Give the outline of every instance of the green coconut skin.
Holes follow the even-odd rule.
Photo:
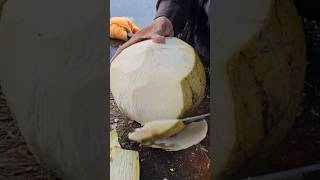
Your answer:
[[[291,0],[274,0],[270,18],[263,28],[254,37],[248,44],[239,51],[228,61],[227,70],[232,91],[234,105],[236,128],[236,142],[233,146],[233,151],[223,172],[219,176],[219,180],[233,178],[235,173],[239,177],[260,168],[264,168],[268,157],[270,153],[284,138],[288,130],[293,124],[302,94],[304,82],[306,62],[306,55],[304,35],[300,18],[294,5]]]
[[[185,116],[191,116],[192,114],[200,104],[204,98],[205,94],[206,80],[206,76],[205,72],[204,67],[198,55],[195,52],[195,62],[193,70],[190,74],[190,75],[185,78],[181,81],[181,86],[184,92],[183,100],[185,105],[179,117],[182,118]]]

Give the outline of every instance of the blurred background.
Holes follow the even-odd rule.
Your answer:
[[[156,4],[157,0],[110,0],[110,15],[111,17],[120,16],[125,16],[133,20],[134,23],[140,28],[141,28],[147,24],[154,18],[156,11]]]

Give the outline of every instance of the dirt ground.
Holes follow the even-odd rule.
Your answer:
[[[320,23],[313,21],[305,21],[305,26],[308,49],[308,66],[303,99],[297,117],[296,121],[293,127],[289,132],[287,137],[279,147],[277,152],[271,157],[267,168],[250,176],[302,166],[320,162],[320,71]],[[0,180],[58,180],[54,175],[40,165],[28,149],[15,121],[12,117],[6,103],[5,98],[0,89]],[[204,170],[207,162],[205,145],[206,139],[202,145],[198,145],[188,152],[184,152],[184,154],[191,154],[188,156],[176,156],[173,154],[167,156],[163,161],[165,164],[169,161],[171,162],[161,178],[175,177],[179,176],[186,177],[187,173],[179,172],[174,169],[174,165],[178,162],[200,159],[206,163],[199,164],[195,164],[191,168],[190,174],[195,173],[194,177],[188,179],[193,179],[197,177],[206,177],[206,174],[197,174],[194,172],[200,172]],[[114,120],[118,118],[115,113],[111,118],[111,124],[115,124]],[[152,163],[154,170],[165,167],[157,167],[157,163]],[[136,145],[121,144],[125,147],[133,147]],[[158,157],[165,157],[158,150]],[[156,171],[144,172],[148,174],[156,173]],[[176,162],[172,162],[169,158],[175,158]],[[147,149],[145,157],[148,158],[148,151]],[[142,158],[142,161],[149,162]]]

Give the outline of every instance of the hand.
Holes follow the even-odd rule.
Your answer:
[[[115,58],[115,57],[119,55],[124,49],[138,42],[145,40],[151,39],[154,41],[152,42],[161,43],[165,43],[165,37],[169,37],[174,35],[173,28],[173,26],[171,22],[168,18],[164,17],[158,17],[158,18],[154,20],[148,25],[140,31],[135,34],[134,35],[131,39],[118,48],[118,49],[113,57],[112,56],[111,63]]]

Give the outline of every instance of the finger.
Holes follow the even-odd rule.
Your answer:
[[[156,43],[159,43],[164,44],[165,42],[165,37],[160,35],[153,35],[152,37],[152,41]]]
[[[114,55],[111,59],[111,62],[125,49],[130,46],[136,43],[143,41],[143,40],[152,39],[153,36],[151,35],[146,35],[142,36],[134,36],[128,41],[118,48],[118,49]]]
[[[134,35],[131,39],[124,44],[122,46],[123,50],[124,49],[134,44],[148,39],[152,39],[152,35],[134,36],[136,35]]]

